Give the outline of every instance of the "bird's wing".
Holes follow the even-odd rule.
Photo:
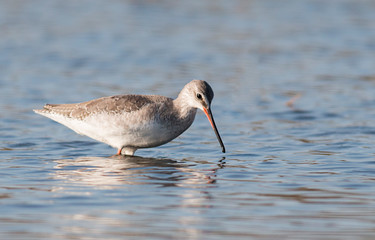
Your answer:
[[[149,104],[169,100],[169,98],[160,96],[148,95],[116,95],[118,96],[105,97],[81,103],[69,104],[46,104],[42,110],[34,110],[38,113],[46,113],[64,115],[62,116],[69,117],[79,119],[83,119],[91,115],[105,112],[111,114],[116,114],[124,112],[130,112],[137,111]]]

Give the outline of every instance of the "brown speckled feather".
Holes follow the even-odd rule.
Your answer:
[[[172,101],[172,99],[166,97],[153,95],[115,95],[117,96],[105,97],[81,103],[69,104],[46,104],[42,111],[62,115],[68,117],[79,119],[83,119],[91,115],[104,112],[109,113],[116,114],[124,112],[133,112],[139,110],[143,107],[149,104],[161,102]]]

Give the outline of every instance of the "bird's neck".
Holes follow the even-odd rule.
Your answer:
[[[184,95],[179,95],[173,102],[174,108],[178,110],[179,114],[179,117],[183,119],[186,118],[193,117],[194,119],[197,109],[193,107],[191,107],[188,103],[188,102],[184,97]]]

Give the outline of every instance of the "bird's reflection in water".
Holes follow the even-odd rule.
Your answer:
[[[147,214],[150,206],[158,207],[164,211],[185,212],[189,209],[195,214],[181,214],[175,221],[182,225],[183,233],[194,237],[194,239],[202,239],[201,233],[195,228],[196,224],[204,224],[207,220],[203,217],[206,209],[216,207],[212,203],[215,196],[209,189],[217,186],[215,181],[217,170],[224,166],[223,159],[218,162],[180,160],[134,157],[113,156],[115,157],[81,157],[74,159],[65,159],[57,160],[53,177],[60,182],[53,191],[70,196],[75,195],[80,195],[90,196],[88,202],[104,201],[112,218],[105,218],[107,223],[109,219],[118,226],[125,226],[135,224],[131,219],[144,216],[153,216]],[[90,215],[79,214],[79,220],[86,219],[88,221],[101,223],[101,218],[94,218]],[[69,216],[73,221],[77,218],[76,214]],[[121,198],[121,208],[116,207]],[[134,222],[147,222],[149,217],[143,220]],[[113,215],[113,212],[120,213],[120,217]],[[91,201],[90,195],[96,199]],[[148,206],[142,208],[138,206]]]
[[[223,158],[219,163],[214,165],[211,162],[209,168],[204,170],[193,168],[200,163],[190,162],[180,162],[175,160],[162,158],[151,158],[120,156],[115,155],[110,157],[81,157],[74,159],[66,159],[56,160],[55,173],[54,178],[67,181],[68,182],[87,185],[99,188],[112,189],[118,187],[124,187],[124,185],[149,184],[154,184],[166,187],[171,186],[180,186],[206,184],[211,184],[215,183],[216,171],[224,166]]]

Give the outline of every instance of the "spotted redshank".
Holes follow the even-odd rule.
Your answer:
[[[33,110],[37,113],[47,117],[70,128],[79,134],[84,135],[107,144],[118,149],[117,155],[123,154],[133,156],[135,151],[140,148],[149,148],[159,146],[172,140],[181,134],[190,127],[194,120],[197,109],[201,109],[207,117],[214,131],[224,154],[225,148],[218,131],[211,110],[211,103],[214,96],[213,90],[206,81],[198,80],[194,80],[184,86],[176,99],[155,95],[120,95],[100,98],[86,102],[70,104],[46,104],[43,109]]]

